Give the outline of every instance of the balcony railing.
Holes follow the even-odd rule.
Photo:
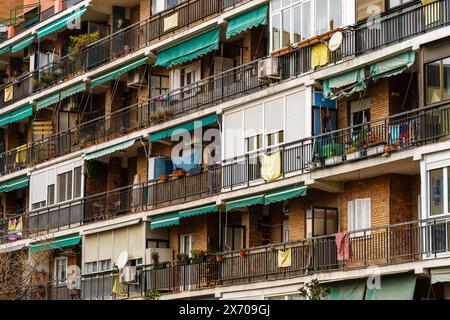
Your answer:
[[[23,300],[81,300],[81,290],[74,288],[69,288],[67,285],[67,280],[54,280],[47,283],[48,284],[35,285],[27,290],[27,294],[24,296]]]
[[[157,40],[166,35],[172,34],[180,29],[187,28],[194,23],[218,14],[231,7],[243,2],[243,0],[188,0],[172,8],[157,14],[97,41],[77,52],[63,57],[51,63],[25,74],[4,85],[0,86],[0,107],[6,106],[31,94],[41,91],[61,82],[110,62],[118,58],[129,54],[149,45],[152,41]],[[177,13],[177,26],[170,29],[164,29],[164,20]],[[12,86],[13,95],[8,101],[4,101],[5,89]]]
[[[151,290],[157,290],[161,293],[177,293],[183,291],[209,288],[219,285],[232,285],[290,278],[324,272],[353,270],[375,266],[392,265],[444,256],[448,257],[450,253],[449,242],[450,237],[446,227],[450,218],[442,218],[408,222],[349,232],[351,253],[349,260],[338,260],[335,235],[330,235],[246,249],[244,256],[239,252],[226,252],[221,254],[222,260],[218,261],[214,256],[209,256],[199,261],[160,263],[157,267],[153,266],[138,269],[136,281],[128,285],[124,283],[125,298],[141,296]],[[111,294],[114,276],[111,272],[92,275],[84,275],[82,279],[82,299],[103,299],[120,298]],[[278,265],[278,250],[284,251],[291,250],[291,265],[283,267]]]
[[[0,244],[9,243],[25,238],[29,235],[27,234],[28,228],[28,221],[25,208],[18,211],[11,215],[4,217],[0,218]]]

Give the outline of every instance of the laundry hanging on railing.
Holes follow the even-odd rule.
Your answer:
[[[336,234],[335,238],[337,249],[337,260],[339,261],[343,261],[350,260],[352,255],[351,246],[350,236],[348,232],[341,232],[343,233]]]
[[[327,43],[320,43],[315,45],[312,47],[311,56],[312,54],[311,63],[311,67],[313,71],[317,67],[327,65],[329,61],[329,51]]]
[[[281,175],[281,155],[280,151],[270,155],[264,155],[263,157],[261,169],[261,176],[266,182],[270,182],[275,180],[279,178]]]
[[[278,267],[280,268],[284,268],[291,267],[292,265],[292,261],[291,248],[288,249],[284,251],[278,250]]]
[[[14,86],[12,84],[6,87],[5,86],[4,95],[4,102],[7,102],[13,99]]]

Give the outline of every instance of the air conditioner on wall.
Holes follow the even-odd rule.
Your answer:
[[[122,281],[128,283],[137,281],[136,280],[136,266],[127,266],[123,268],[122,275]]]
[[[280,79],[279,73],[279,69],[278,58],[271,57],[259,61],[258,64],[258,79],[262,80],[275,79]]]
[[[131,88],[139,89],[141,87],[147,87],[147,80],[143,79],[144,75],[144,69],[142,68],[137,68],[128,72],[127,79],[127,86]]]

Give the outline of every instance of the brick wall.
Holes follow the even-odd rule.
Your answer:
[[[108,169],[107,165],[101,162],[93,160],[90,166],[93,166],[93,169],[89,176],[85,175],[85,195],[87,196],[107,191],[107,179],[105,179],[108,173]]]
[[[170,227],[169,230],[169,244],[172,249],[178,254],[180,247],[179,245],[180,235],[189,234],[194,234],[194,249],[204,250],[207,251],[208,247],[207,221],[208,215],[201,215],[184,219],[180,219],[180,223],[178,226]]]
[[[137,157],[136,174],[138,175],[141,182],[146,181],[148,177],[147,171],[148,167],[147,169],[148,164],[144,147],[142,147],[138,149],[137,153]]]
[[[151,6],[151,0],[140,0],[140,20],[142,20],[147,18],[150,16]]]

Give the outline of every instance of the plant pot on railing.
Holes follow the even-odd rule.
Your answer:
[[[179,253],[176,255],[176,259],[178,259],[173,263],[176,265],[185,265],[189,264],[189,255],[185,253]]]
[[[361,158],[361,152],[355,147],[351,147],[347,149],[346,150],[346,161],[353,161],[358,159]]]
[[[369,144],[367,150],[366,149],[367,156],[373,156],[379,154],[384,153],[385,143],[375,143],[373,144]]]
[[[186,175],[186,171],[182,169],[178,169],[173,172],[173,177],[177,177],[176,178],[185,176]]]
[[[239,256],[241,257],[245,257],[246,253],[245,250],[241,249],[239,252]]]
[[[191,261],[191,263],[200,263],[206,261],[207,255],[206,256],[206,251],[198,249],[195,249],[191,251],[192,256]]]
[[[164,174],[160,176],[158,181],[162,183],[163,182],[165,182],[169,180],[169,176],[168,174]]]

